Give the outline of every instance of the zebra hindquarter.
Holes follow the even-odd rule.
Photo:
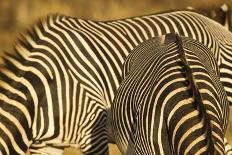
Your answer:
[[[123,154],[139,154],[137,155],[147,154],[225,154],[224,140],[224,136],[227,123],[228,102],[223,88],[219,80],[218,71],[217,66],[213,66],[216,62],[209,49],[204,46],[200,43],[190,38],[182,38],[182,48],[174,34],[168,35],[148,40],[136,47],[128,57],[125,63],[124,68],[125,78],[121,84],[115,98],[112,106],[113,116],[113,126],[116,142]],[[180,48],[185,52],[184,61],[181,57]],[[195,91],[197,91],[201,98],[199,99]],[[186,70],[186,65],[192,70]]]

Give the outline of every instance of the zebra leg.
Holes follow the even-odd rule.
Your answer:
[[[30,155],[63,155],[64,149],[57,148],[52,146],[44,146],[42,147],[37,148],[35,147],[31,147],[29,151],[30,153]]]
[[[232,132],[231,134],[232,128],[232,105],[230,105],[229,110],[229,119],[227,129],[226,137],[229,143],[232,144]]]
[[[232,146],[228,143],[226,138],[224,138],[224,142],[226,155],[232,155]]]
[[[86,103],[84,104],[79,105],[79,108],[83,110],[78,111],[81,113],[78,123],[79,124],[79,128],[77,132],[77,143],[79,146],[79,148],[83,154],[90,155],[107,155],[108,153],[108,139],[106,123],[107,123],[107,113],[103,105],[98,102],[92,99],[88,98],[88,102],[84,102]]]

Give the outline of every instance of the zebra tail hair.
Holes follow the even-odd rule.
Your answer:
[[[192,95],[195,101],[194,101],[196,109],[198,109],[200,117],[204,120],[204,130],[206,131],[207,135],[207,140],[209,144],[209,154],[213,155],[215,154],[214,139],[213,135],[212,134],[212,128],[211,124],[210,117],[207,112],[207,110],[203,102],[203,99],[198,87],[195,79],[193,73],[192,69],[191,69],[186,56],[182,45],[182,41],[179,35],[177,33],[176,35],[176,42],[178,46],[180,58],[183,64],[184,68],[186,72],[186,76],[190,85],[190,87],[192,91]]]

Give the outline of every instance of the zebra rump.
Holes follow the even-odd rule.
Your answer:
[[[193,154],[227,154],[225,149],[224,138],[227,124],[223,124],[229,118],[225,118],[222,109],[229,109],[225,91],[219,80],[219,74],[216,61],[212,53],[207,47],[195,40],[189,37],[180,37],[173,33],[153,38],[146,41],[136,47],[129,55],[125,62],[123,70],[123,80],[115,97],[112,107],[112,124],[116,142],[122,154],[152,155],[157,154]]]

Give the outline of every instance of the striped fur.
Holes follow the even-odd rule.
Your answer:
[[[198,42],[190,38],[180,38],[172,33],[165,36],[157,37],[144,42],[133,50],[126,60],[124,68],[124,79],[121,84],[112,105],[113,121],[112,121],[116,142],[123,154],[133,155],[176,154],[176,155],[189,154],[225,154],[224,139],[226,124],[222,123],[229,118],[224,116],[228,109],[228,103],[225,92],[219,78],[216,62],[210,50]]]
[[[223,27],[214,21],[194,12],[186,11],[176,11],[113,21],[95,21],[78,19],[70,17],[57,15],[51,15],[37,23],[15,46],[15,54],[4,56],[4,62],[0,70],[0,111],[0,149],[3,154],[24,154],[29,146],[31,154],[62,154],[64,147],[72,146],[81,149],[84,154],[108,154],[107,142],[114,142],[111,125],[111,104],[115,94],[122,80],[122,67],[125,60],[130,51],[143,41],[153,37],[172,32],[175,32],[183,36],[187,36],[199,41],[211,50],[220,68],[221,80],[228,95],[228,99],[230,104],[232,103],[232,78],[231,65],[232,35]],[[227,119],[224,119],[223,125],[227,126]],[[225,112],[223,118],[227,117],[229,113]]]

